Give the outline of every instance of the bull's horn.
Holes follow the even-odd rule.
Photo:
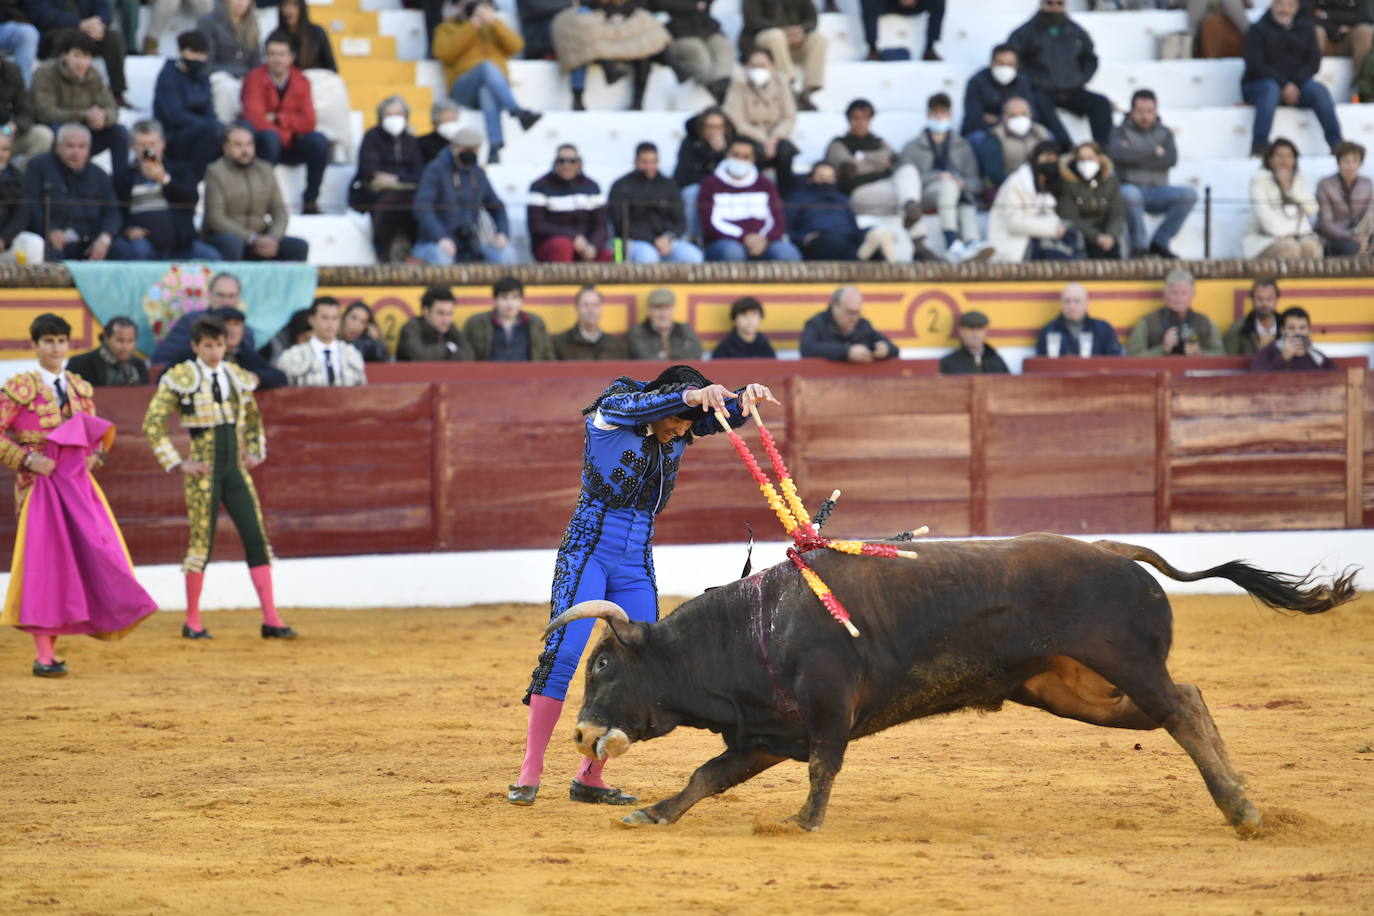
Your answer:
[[[600,618],[609,621],[615,620],[624,623],[630,623],[627,613],[617,604],[604,600],[588,600],[575,605],[561,614],[549,624],[542,638],[545,639],[556,630],[574,621],[587,618]]]

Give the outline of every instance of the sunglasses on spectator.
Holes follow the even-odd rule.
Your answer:
[[[1064,8],[1066,5],[1066,0],[1041,0],[1041,8]]]
[[[581,160],[577,157],[556,157],[556,164],[578,164]]]

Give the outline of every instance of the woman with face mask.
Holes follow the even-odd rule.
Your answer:
[[[349,204],[353,209],[371,214],[374,247],[378,263],[403,262],[417,234],[412,209],[415,191],[424,166],[418,141],[409,131],[409,108],[401,96],[392,96],[379,103],[377,110],[378,123],[364,134],[359,153],[358,170],[350,190]]]
[[[760,148],[759,169],[774,168],[779,192],[786,197],[794,187],[793,160],[799,151],[790,138],[796,122],[796,104],[790,87],[776,71],[771,53],[765,48],[756,48],[748,55],[744,75],[734,78],[726,94],[723,109],[736,128],[738,134],[755,142]]]
[[[1118,259],[1123,257],[1122,244],[1126,236],[1126,213],[1119,180],[1111,161],[1096,142],[1079,143],[1074,151],[1062,157],[1058,165],[1061,186],[1058,195],[1057,214],[1079,231],[1085,241],[1085,256],[1090,259]]]
[[[1081,256],[1081,241],[1076,230],[1065,223],[1056,213],[1057,200],[1062,184],[1057,143],[1046,140],[1035,147],[1028,160],[1011,174],[1001,185],[989,213],[988,240],[996,248],[992,260],[999,263],[1014,263],[1026,260],[1071,260]]]

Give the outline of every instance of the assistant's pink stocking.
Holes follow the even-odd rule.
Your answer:
[[[205,576],[204,572],[187,572],[185,576],[185,585],[187,609],[185,624],[193,630],[199,631],[203,629],[200,612],[200,600]]]
[[[262,611],[263,621],[267,626],[278,627],[284,626],[275,607],[273,592],[273,585],[270,565],[265,564],[248,569],[258,596]]]
[[[52,665],[55,660],[55,636],[49,635],[34,635],[35,651],[36,660],[43,665]]]
[[[539,784],[544,764],[544,754],[564,705],[563,701],[535,694],[531,696],[526,750],[517,785],[526,786]]]
[[[608,788],[601,775],[606,764],[606,760],[595,761],[590,758],[584,757],[577,774],[576,779],[585,785],[601,788]]]

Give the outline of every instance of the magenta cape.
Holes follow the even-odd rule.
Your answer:
[[[41,454],[55,461],[57,467],[49,477],[36,475],[20,516],[8,593],[0,621],[34,634],[83,634],[104,638],[119,638],[158,608],[135,578],[131,559],[102,491],[87,471],[85,460],[100,444],[103,437],[114,438],[111,422],[85,413],[78,413],[58,427],[48,438]]]

